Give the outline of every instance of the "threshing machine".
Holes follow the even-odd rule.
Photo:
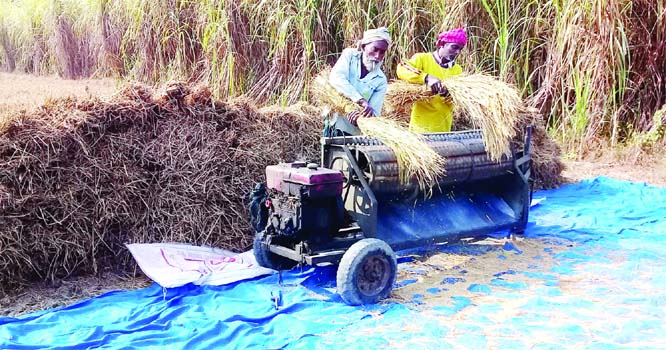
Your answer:
[[[525,142],[521,150],[512,149],[511,155],[502,157],[500,161],[491,160],[485,149],[482,132],[478,130],[425,134],[428,145],[446,159],[445,176],[441,177],[427,200],[415,181],[405,185],[399,179],[398,162],[393,151],[376,139],[363,136],[322,137],[321,142],[321,164],[298,162],[271,165],[266,168],[266,183],[257,184],[251,195],[251,220],[255,230],[254,253],[260,266],[276,269],[289,269],[298,264],[316,265],[337,264],[337,290],[345,302],[352,305],[374,303],[388,296],[396,279],[397,264],[395,251],[455,241],[465,238],[480,238],[501,230],[513,233],[522,233],[526,226],[531,195],[530,176],[530,127],[525,131]]]

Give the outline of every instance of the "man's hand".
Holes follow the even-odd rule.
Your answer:
[[[431,90],[433,94],[439,94],[442,88],[442,86],[441,81],[437,78],[433,76],[429,75],[427,75],[425,79],[425,83]]]
[[[373,117],[375,116],[374,112],[372,108],[369,104],[367,100],[361,99],[356,103],[363,109],[359,110],[355,110],[349,113],[347,117],[353,125],[357,126],[357,121],[359,117]]]
[[[351,112],[346,116],[352,125],[357,126],[357,119],[362,115],[360,111],[359,110],[355,110]]]
[[[368,101],[362,98],[356,103],[363,108],[360,112],[364,117],[372,117],[374,116],[374,112],[372,108],[369,104]]]
[[[449,97],[450,95],[450,94],[447,88],[443,85],[442,84],[439,91],[439,95],[443,97]]]

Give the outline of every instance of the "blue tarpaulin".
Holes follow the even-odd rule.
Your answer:
[[[463,293],[449,295],[435,305],[422,305],[423,295],[416,295],[410,300],[357,307],[346,306],[334,292],[335,272],[331,267],[285,272],[283,284],[279,285],[277,275],[216,287],[191,285],[165,290],[158,285],[139,290],[114,292],[61,308],[41,311],[16,318],[0,317],[0,349],[79,349],[90,348],[193,349],[234,348],[289,349],[366,349],[381,348],[430,349],[520,349],[524,348],[541,349],[581,348],[590,349],[663,349],[666,342],[666,205],[666,189],[605,178],[597,178],[557,189],[537,192],[534,197],[547,199],[532,208],[525,239],[544,245],[538,254],[524,257],[531,263],[507,269],[502,266],[512,265],[512,257],[523,253],[518,245],[506,244],[475,252],[456,244],[442,248],[458,254],[490,254],[498,263],[496,272],[489,263],[489,283],[470,283]],[[466,280],[465,271],[457,271],[425,293],[436,293]],[[555,251],[545,242],[559,242]],[[271,297],[280,295],[278,309]],[[546,266],[543,262],[546,257],[553,262]]]

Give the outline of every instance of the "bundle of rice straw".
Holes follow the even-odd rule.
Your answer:
[[[383,109],[382,116],[389,119],[395,120],[408,127],[411,115],[412,103],[434,95],[423,85],[410,83],[398,80],[389,82],[387,93]]]
[[[360,118],[356,121],[363,134],[379,140],[394,151],[397,159],[400,183],[409,184],[412,179],[416,180],[421,190],[428,196],[431,192],[432,187],[437,184],[437,179],[445,174],[445,159],[427,145],[425,138],[418,134],[413,133],[401,126],[395,121],[379,117],[377,118]],[[359,109],[359,106],[337,92],[328,82],[328,71],[323,71],[313,80],[312,89],[319,102],[330,107],[332,111],[343,114]]]
[[[416,179],[422,192],[429,196],[431,193],[431,188],[437,184],[437,179],[445,174],[445,159],[427,145],[425,138],[421,135],[412,132],[402,127],[395,121],[388,119],[379,117],[377,118],[359,118],[357,122],[359,127],[366,135],[378,139],[383,143],[394,151],[397,159],[399,170],[399,178],[401,183],[408,184],[412,178]]]
[[[360,108],[359,106],[344,96],[337,92],[334,87],[329,84],[328,77],[330,72],[329,70],[325,70],[316,76],[311,87],[315,97],[321,105],[328,106],[332,111],[345,115]]]
[[[481,128],[483,132],[485,145],[491,159],[498,160],[504,155],[510,155],[510,141],[516,134],[516,119],[523,104],[522,100],[518,92],[512,85],[498,80],[493,76],[481,74],[455,76],[441,81],[447,88],[458,112],[466,113],[476,128]],[[423,89],[423,85],[400,82],[392,82],[387,93],[387,109],[396,111],[400,105],[410,105],[414,102],[432,97],[432,93]]]
[[[393,115],[409,116],[411,113],[411,108],[413,103],[433,96],[434,94],[423,84],[415,84],[403,81],[398,80],[389,82],[384,105],[384,112]]]

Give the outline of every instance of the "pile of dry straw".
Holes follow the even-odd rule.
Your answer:
[[[297,106],[284,110],[258,110],[243,102],[227,104],[213,99],[207,89],[174,84],[159,93],[137,85],[127,88],[108,101],[96,99],[63,99],[49,102],[34,113],[16,116],[0,133],[0,278],[0,291],[12,289],[31,280],[52,280],[73,274],[92,273],[110,269],[121,271],[134,268],[134,264],[124,243],[174,241],[209,245],[238,251],[246,249],[251,243],[252,235],[247,217],[246,198],[255,183],[264,180],[265,166],[281,161],[317,160],[321,122],[318,112],[307,106]]]

